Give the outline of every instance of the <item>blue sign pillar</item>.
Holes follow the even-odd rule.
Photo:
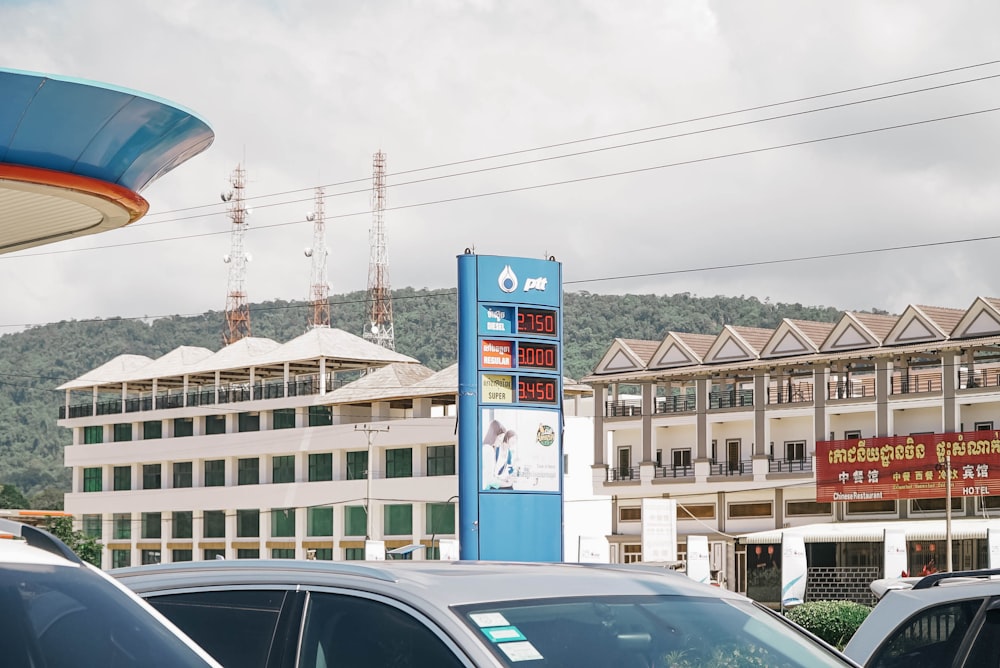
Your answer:
[[[562,285],[561,264],[550,260],[465,254],[458,257],[459,351],[459,523],[460,559],[467,560],[557,561],[563,560],[562,412]]]

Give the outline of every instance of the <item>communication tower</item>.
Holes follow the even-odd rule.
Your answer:
[[[366,313],[368,320],[363,338],[391,350],[395,350],[394,341],[392,306],[384,225],[385,193],[385,172],[386,156],[384,152],[379,151],[374,154],[373,161],[372,207],[373,219],[370,235],[370,250],[369,273],[366,303]]]
[[[231,189],[220,194],[222,201],[228,203],[228,211],[232,224],[230,253],[222,259],[229,265],[228,280],[228,291],[226,305],[226,322],[223,334],[223,341],[226,346],[250,335],[250,316],[245,287],[247,265],[251,258],[244,248],[244,239],[249,211],[245,206],[244,192],[246,176],[245,170],[239,165],[231,172],[230,181]]]
[[[325,241],[324,202],[324,190],[321,186],[315,189],[315,202],[313,211],[306,214],[307,221],[313,222],[313,240],[311,248],[305,248],[305,256],[311,258],[311,280],[310,297],[312,308],[310,319],[310,327],[330,327],[329,284],[327,280],[327,260],[328,252]]]

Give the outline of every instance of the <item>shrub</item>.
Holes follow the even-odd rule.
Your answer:
[[[869,607],[850,601],[818,601],[806,603],[786,611],[786,617],[839,649],[843,648],[870,612]]]

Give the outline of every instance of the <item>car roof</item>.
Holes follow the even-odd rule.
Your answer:
[[[37,547],[19,539],[11,538],[9,539],[0,539],[0,564],[35,564],[51,566],[65,566],[69,567],[78,565],[57,554]]]
[[[921,610],[940,604],[954,601],[1000,595],[1000,579],[991,579],[989,575],[1000,571],[971,571],[927,576],[912,584],[912,588],[888,589],[867,618],[860,626],[844,649],[844,653],[857,662],[865,664],[893,629]]]
[[[197,588],[219,588],[238,585],[261,587],[265,586],[342,587],[397,594],[407,592],[416,598],[435,602],[442,607],[473,603],[589,595],[659,595],[702,596],[747,601],[742,595],[695,582],[685,576],[660,568],[587,564],[458,561],[454,562],[422,561],[338,562],[311,560],[210,560],[205,561],[143,566],[115,570],[110,573],[139,594]]]

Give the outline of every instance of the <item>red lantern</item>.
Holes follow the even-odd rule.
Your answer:
[[[772,545],[768,545],[767,550],[767,551],[769,555],[773,555],[774,553],[774,546]]]
[[[755,548],[755,554],[759,556],[762,552],[762,549],[760,545],[757,545]]]
[[[934,552],[936,551],[936,545],[935,543],[931,543],[930,545],[929,543],[929,551]]]
[[[922,546],[920,543],[916,543],[915,546],[915,551],[917,552],[921,552],[922,550]]]

